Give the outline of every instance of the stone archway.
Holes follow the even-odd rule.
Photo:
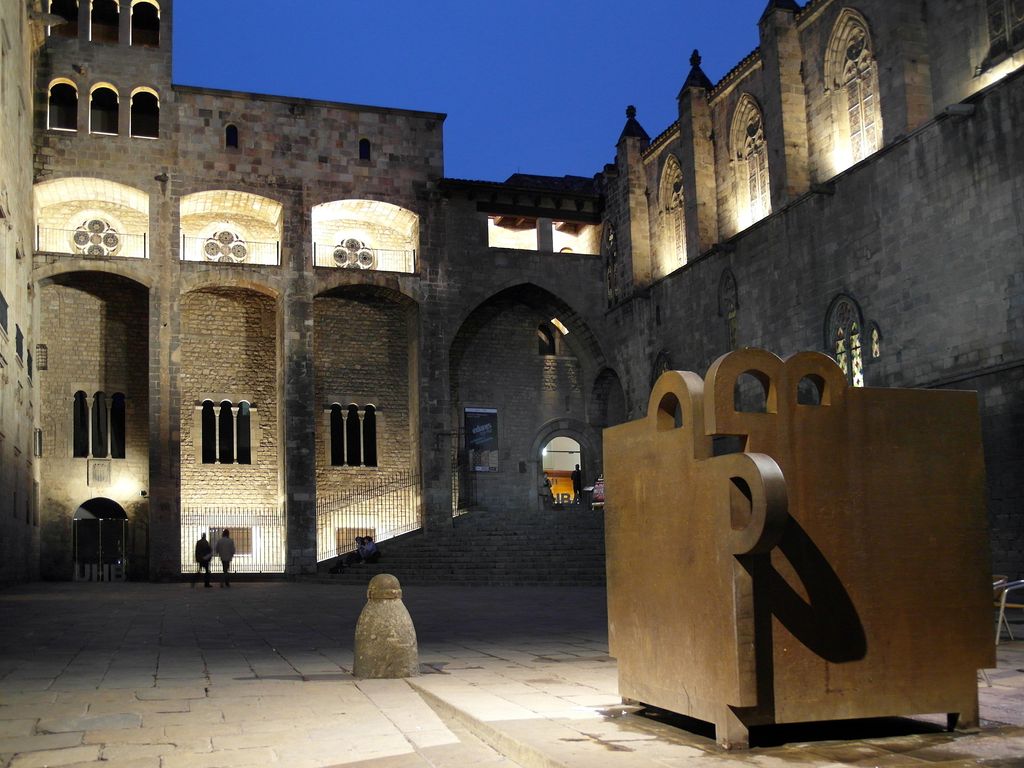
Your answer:
[[[73,545],[74,581],[123,581],[127,576],[127,531],[128,517],[123,507],[109,498],[97,497],[83,502],[76,510],[72,518],[73,530],[72,537]]]
[[[531,448],[532,462],[530,475],[537,490],[537,499],[536,508],[542,510],[547,509],[551,503],[564,503],[564,499],[555,498],[550,499],[545,488],[544,449],[558,439],[566,439],[579,445],[579,461],[573,460],[571,464],[579,463],[581,467],[583,487],[591,487],[596,479],[602,472],[603,465],[598,434],[592,426],[582,421],[574,419],[557,419],[544,424],[535,435]],[[559,493],[558,486],[552,480],[555,494]]]

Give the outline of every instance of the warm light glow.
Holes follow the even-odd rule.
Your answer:
[[[564,335],[568,335],[569,331],[565,325],[557,318],[551,318],[550,322]]]

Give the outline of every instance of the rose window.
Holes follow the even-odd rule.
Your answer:
[[[333,248],[333,258],[337,266],[347,268],[373,269],[376,264],[376,256],[373,250],[366,246],[364,242],[356,238],[346,238]]]
[[[85,221],[73,232],[71,239],[76,253],[97,257],[116,256],[121,247],[121,235],[106,221],[98,218]]]
[[[216,261],[229,260],[235,262],[245,262],[248,256],[248,247],[246,242],[236,233],[226,230],[222,230],[207,238],[203,248],[206,259],[210,261]]]

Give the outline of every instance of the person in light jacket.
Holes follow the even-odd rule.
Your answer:
[[[221,537],[217,542],[214,550],[221,560],[223,571],[223,576],[222,587],[230,587],[229,574],[230,564],[235,552],[235,545],[233,541],[230,537],[230,533],[228,529],[224,529]]]

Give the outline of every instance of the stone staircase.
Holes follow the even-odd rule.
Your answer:
[[[338,561],[326,561],[319,566],[319,580],[341,584],[365,584],[377,573],[392,573],[404,584],[523,585],[603,585],[605,581],[604,515],[601,510],[573,509],[511,514],[479,511],[467,513],[455,519],[450,529],[410,534],[381,543],[382,558],[378,563],[349,566],[341,574],[329,574],[328,570]]]

